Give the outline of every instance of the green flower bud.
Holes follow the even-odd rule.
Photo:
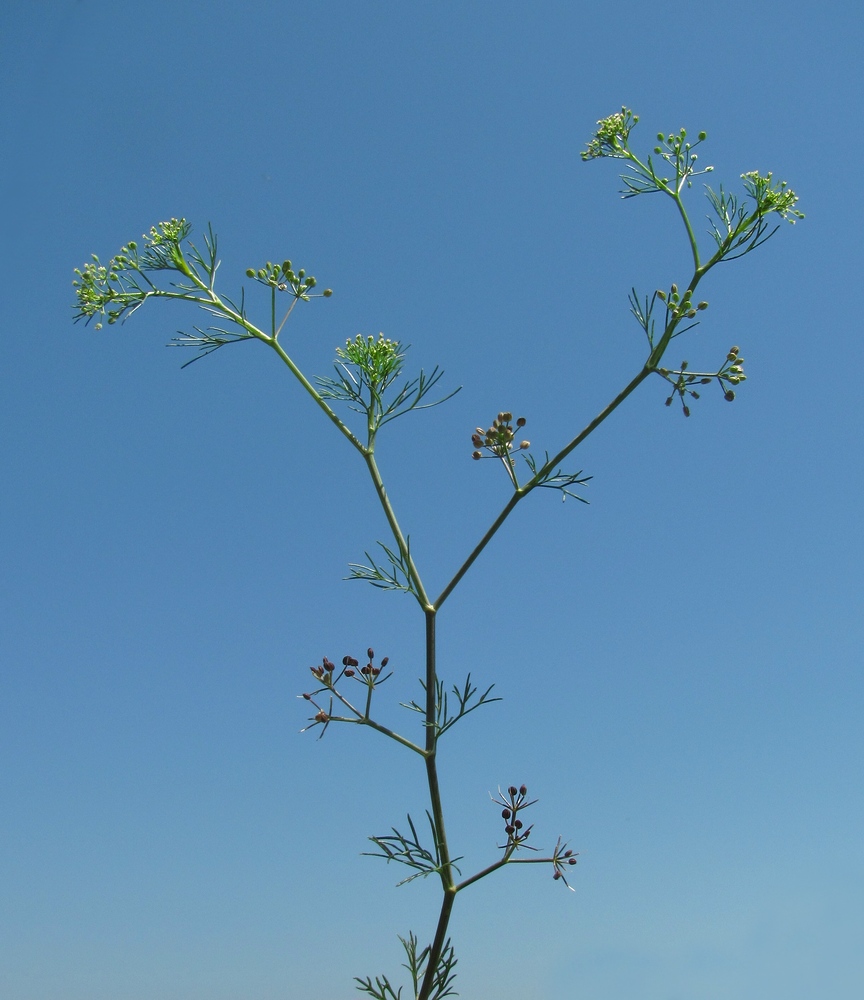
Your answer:
[[[703,131],[698,132],[698,137],[699,141],[705,141],[707,138],[707,132]]]
[[[735,392],[731,389],[724,392],[724,399],[728,401],[733,401],[735,398]]]
[[[331,289],[327,288],[322,293],[323,297],[331,297],[333,293]]]
[[[699,302],[696,308],[702,311],[703,311],[708,308],[708,302],[703,300],[703,301]]]

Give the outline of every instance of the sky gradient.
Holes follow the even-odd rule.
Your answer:
[[[470,871],[495,858],[500,820],[488,793],[522,781],[537,798],[534,838],[548,848],[561,833],[580,854],[570,893],[534,866],[507,869],[459,896],[453,924],[461,997],[538,1000],[859,1000],[864,971],[862,531],[861,280],[860,126],[862,16],[859,4],[643,4],[513,3],[125,4],[9,1],[0,14],[4,289],[0,374],[0,996],[22,1000],[322,1000],[353,996],[352,976],[399,973],[398,934],[429,935],[438,909],[436,885],[394,886],[402,872],[361,855],[367,839],[425,808],[422,774],[409,754],[364,730],[301,734],[311,664],[374,647],[397,671],[379,697],[385,722],[413,726],[398,703],[418,696],[423,620],[411,599],[342,579],[387,530],[360,462],[261,344],[237,345],[181,370],[187,355],[163,345],[203,318],[180,306],[150,302],[121,327],[72,326],[72,271],[175,215],[220,235],[220,288],[236,295],[248,267],[288,257],[335,291],[292,315],[285,339],[305,372],[325,375],[345,337],[382,332],[411,346],[407,371],[441,365],[453,401],[391,425],[378,448],[389,490],[431,591],[441,589],[509,497],[502,470],[471,460],[471,432],[506,408],[524,417],[535,450],[558,450],[641,368],[645,349],[626,297],[689,279],[687,239],[670,201],[619,198],[616,163],[579,160],[597,120],[627,104],[642,117],[631,144],[647,152],[659,131],[706,129],[713,186],[755,169],[789,180],[807,217],[744,259],[715,268],[699,288],[711,307],[674,350],[694,366],[715,365],[738,344],[749,376],[731,406],[711,386],[686,420],[653,377],[570,459],[592,477],[586,506],[538,491],[518,509],[448,602],[439,619],[441,671],[450,684],[470,673],[505,699],[456,726],[440,750],[451,843]],[[249,313],[267,322],[267,300],[248,287]],[[690,212],[699,225],[708,209],[696,182]]]

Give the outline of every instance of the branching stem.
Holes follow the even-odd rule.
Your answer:
[[[582,159],[609,157],[628,161],[632,173],[623,175],[625,197],[660,191],[674,200],[686,231],[695,270],[682,298],[674,284],[668,297],[660,290],[642,307],[634,289],[630,304],[648,337],[650,354],[640,370],[582,430],[539,468],[529,455],[530,479],[521,486],[508,445],[501,456],[514,493],[434,602],[429,598],[390,499],[375,458],[376,436],[383,424],[407,412],[438,404],[421,402],[441,376],[437,366],[384,399],[401,368],[403,353],[400,342],[358,337],[337,350],[337,378],[319,379],[320,393],[279,343],[279,335],[299,300],[308,301],[316,279],[292,270],[290,261],[245,273],[271,288],[269,336],[245,318],[245,301],[224,300],[213,290],[218,262],[213,229],[205,236],[206,257],[191,244],[188,261],[179,245],[191,229],[185,221],[173,219],[154,228],[142,255],[131,242],[105,267],[96,258],[77,273],[78,319],[104,315],[110,324],[132,313],[151,297],[191,301],[221,321],[222,316],[242,332],[212,327],[184,340],[206,354],[228,343],[254,338],[271,347],[319,408],[363,458],[399,554],[384,546],[393,573],[356,565],[354,577],[369,579],[377,586],[410,591],[416,597],[425,617],[425,706],[413,702],[405,706],[423,713],[425,734],[422,747],[369,717],[377,669],[370,673],[362,712],[340,693],[330,672],[324,686],[352,715],[335,717],[317,705],[313,695],[303,695],[319,709],[313,723],[345,722],[368,726],[424,758],[435,854],[420,847],[410,815],[412,840],[398,835],[375,839],[389,861],[397,857],[400,842],[410,864],[424,873],[439,872],[443,898],[434,937],[425,954],[425,970],[415,1000],[452,995],[449,985],[455,960],[446,934],[457,894],[508,864],[554,864],[554,877],[567,883],[563,866],[577,863],[574,855],[560,839],[552,857],[513,857],[530,833],[514,815],[525,806],[526,787],[509,789],[510,800],[500,797],[509,840],[497,861],[457,883],[459,857],[453,858],[448,845],[437,762],[437,743],[451,723],[487,701],[491,686],[470,709],[466,707],[476,691],[469,673],[464,690],[454,689],[461,708],[448,722],[447,696],[437,674],[436,624],[438,611],[516,507],[535,488],[549,486],[563,490],[582,479],[560,471],[560,464],[655,371],[671,382],[670,372],[659,367],[673,337],[690,328],[679,326],[708,304],[692,305],[694,291],[705,274],[720,261],[743,256],[770,237],[764,217],[772,212],[792,223],[803,215],[794,207],[798,199],[788,186],[754,172],[742,175],[747,193],[756,201],[755,211],[747,212],[732,194],[707,192],[720,221],[712,224],[717,249],[704,265],[681,193],[699,171],[693,149],[706,138],[702,132],[694,146],[685,142],[686,133],[658,137],[662,144],[654,150],[675,170],[675,182],[657,174],[651,155],[643,162],[629,150],[628,135],[639,118],[625,108],[602,121]],[[693,380],[726,377],[733,384],[744,379],[736,346],[726,358],[734,364],[715,373],[677,371],[673,389],[683,398]],[[328,403],[337,398],[357,412],[366,413],[366,443],[356,436]],[[187,281],[160,290],[143,271],[177,270]],[[399,998],[387,980],[357,980],[372,996]],[[655,344],[652,311],[656,298],[666,303],[666,326]],[[406,948],[416,988],[420,965],[413,933]],[[290,291],[295,295],[277,327],[277,291]],[[424,860],[422,864],[410,852],[416,848]],[[324,668],[313,668],[320,679]]]

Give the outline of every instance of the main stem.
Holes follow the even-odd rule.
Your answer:
[[[426,771],[436,844],[436,851],[443,891],[443,898],[437,927],[427,958],[423,982],[416,1000],[428,1000],[433,988],[438,967],[447,937],[447,931],[457,891],[453,877],[453,871],[446,836],[436,761],[438,733],[437,727],[438,703],[438,691],[436,645],[436,609],[428,608],[425,613],[426,619],[426,699],[425,714],[426,736]]]
[[[374,456],[374,437],[362,452],[379,500],[399,550],[406,562],[417,600],[424,612],[425,620],[425,689],[426,693],[424,719],[425,731],[424,751],[425,765],[436,851],[443,892],[443,898],[436,932],[428,953],[423,982],[416,1000],[428,1000],[433,990],[440,960],[447,938],[447,931],[457,890],[447,841],[437,764],[438,718],[438,687],[436,637],[437,608],[431,604],[388,496]]]

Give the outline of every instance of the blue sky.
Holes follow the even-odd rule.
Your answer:
[[[373,734],[344,729],[300,736],[309,665],[373,646],[397,671],[381,695],[384,720],[410,727],[396,703],[417,696],[423,622],[411,599],[341,580],[387,530],[359,461],[262,346],[238,345],[181,371],[183,355],[162,345],[199,316],[152,302],[120,328],[72,326],[72,270],[95,252],[104,260],[159,220],[181,215],[220,234],[222,289],[239,290],[246,267],[289,257],[336,291],[292,316],[288,341],[304,371],[324,375],[345,337],[381,331],[410,345],[415,368],[441,365],[459,394],[444,407],[394,423],[378,452],[391,494],[431,590],[441,588],[508,497],[501,471],[470,459],[470,432],[505,408],[525,415],[534,446],[556,450],[640,369],[645,354],[626,297],[689,278],[686,241],[670,202],[619,199],[615,163],[579,161],[596,120],[627,104],[642,115],[632,145],[648,150],[657,131],[706,129],[704,158],[727,187],[753,168],[789,180],[808,217],[747,258],[715,269],[699,289],[712,305],[680,351],[694,365],[712,365],[738,343],[749,375],[733,406],[706,392],[688,420],[663,405],[664,385],[650,379],[573,457],[592,478],[587,506],[536,494],[523,503],[440,613],[441,673],[495,684],[504,701],[467,719],[442,746],[443,782],[455,851],[480,868],[494,856],[499,820],[487,793],[515,781],[537,794],[535,838],[550,847],[560,833],[581,853],[570,894],[535,867],[508,869],[459,896],[454,923],[462,996],[526,1000],[843,1000],[860,997],[862,897],[862,454],[859,177],[862,16],[857,3],[670,4],[482,3],[9,3],[0,14],[4,303],[0,358],[0,994],[19,1000],[321,1000],[352,995],[351,977],[399,969],[398,934],[429,935],[437,902],[432,883],[393,888],[400,873],[361,855],[366,839],[425,807],[416,761]],[[705,214],[693,186],[692,218]]]

